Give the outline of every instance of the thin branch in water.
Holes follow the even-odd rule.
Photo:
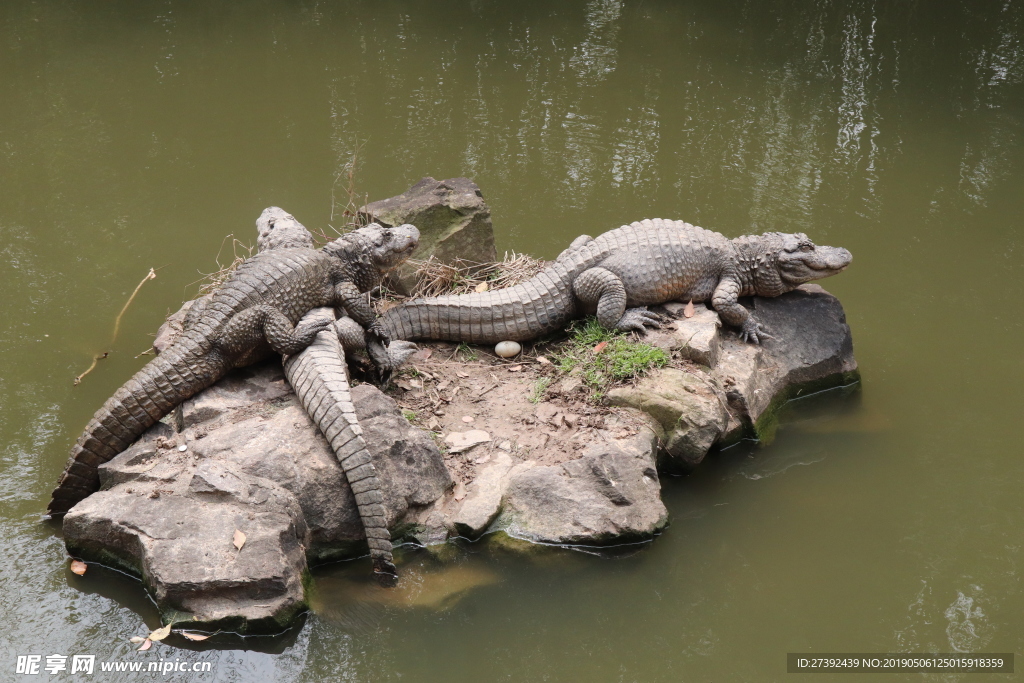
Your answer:
[[[113,331],[110,346],[113,346],[118,336],[121,322],[124,315],[144,284],[148,281],[156,278],[156,274],[155,269],[151,268],[148,273],[139,283],[115,319]],[[107,358],[111,352],[105,351],[94,356],[91,365],[82,373],[73,379],[74,386],[78,386],[84,377],[94,370],[100,360]]]

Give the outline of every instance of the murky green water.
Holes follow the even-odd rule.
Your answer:
[[[784,679],[787,651],[1014,651],[1024,656],[1023,462],[1020,455],[1024,178],[1024,8],[1015,0],[950,3],[608,0],[569,2],[71,2],[28,0],[0,4],[0,467],[0,680],[15,680],[16,654],[95,654],[99,660],[212,662],[213,674],[178,675],[178,680],[527,681],[771,681]],[[523,559],[467,547],[457,576],[437,577],[422,555],[406,559],[423,584],[415,609],[372,602],[344,564],[318,572],[319,610],[287,636],[187,649],[168,644],[135,655],[126,638],[157,626],[155,611],[136,581],[95,567],[82,579],[69,574],[61,540],[39,517],[73,440],[95,408],[135,369],[161,318],[184,299],[229,232],[251,242],[254,219],[267,204],[284,206],[312,228],[338,220],[346,202],[344,166],[361,143],[357,191],[374,199],[394,195],[425,175],[474,177],[492,206],[500,247],[551,257],[580,232],[596,233],[642,217],[680,218],[733,235],[770,229],[801,231],[855,253],[853,268],[825,285],[845,303],[864,380],[855,400],[810,399],[796,405],[774,445],[725,451],[692,477],[663,482],[673,524],[655,543],[616,560],[567,551]],[[112,320],[150,266],[162,269],[140,294],[111,347]],[[106,348],[113,353],[76,389],[70,381]],[[138,680],[139,676],[95,674],[95,680]]]

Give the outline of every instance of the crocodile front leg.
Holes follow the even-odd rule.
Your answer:
[[[627,296],[623,282],[616,274],[606,268],[596,267],[586,270],[577,277],[573,284],[573,292],[584,305],[589,306],[597,305],[597,320],[604,328],[625,331],[635,330],[641,334],[647,333],[645,326],[660,327],[661,317],[642,307],[626,309]]]
[[[359,291],[355,284],[349,281],[343,281],[335,284],[335,305],[344,308],[348,316],[354,320],[365,329],[367,333],[381,343],[385,347],[390,343],[390,339],[371,306],[367,294]]]
[[[296,326],[277,308],[267,305],[258,305],[246,309],[232,316],[219,335],[212,340],[215,346],[230,357],[239,358],[265,340],[275,352],[284,355],[294,354],[309,346],[319,332],[333,325],[333,320],[317,319]]]
[[[738,303],[741,286],[737,279],[726,276],[720,281],[713,294],[711,304],[725,322],[739,328],[741,340],[759,344],[761,340],[771,338],[760,324],[755,321],[746,308]]]

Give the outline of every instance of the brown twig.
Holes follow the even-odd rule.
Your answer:
[[[117,339],[122,318],[141,289],[145,282],[156,278],[156,274],[155,269],[151,268],[148,273],[139,283],[117,316],[115,320],[110,346],[112,346]],[[91,365],[82,373],[73,379],[73,385],[78,386],[84,377],[94,370],[100,360],[107,358],[110,352],[105,351],[94,356]]]

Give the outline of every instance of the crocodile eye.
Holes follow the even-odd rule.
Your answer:
[[[814,250],[814,245],[805,243],[800,246],[800,251],[805,252],[809,252]]]

